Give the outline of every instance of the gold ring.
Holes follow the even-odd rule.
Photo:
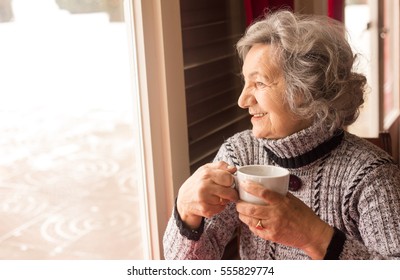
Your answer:
[[[261,230],[265,229],[264,228],[262,224],[262,220],[260,219],[259,218],[257,225],[256,224],[256,229]]]

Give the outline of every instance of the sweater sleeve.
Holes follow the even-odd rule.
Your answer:
[[[340,259],[400,259],[400,173],[398,167],[391,164],[385,164],[377,167],[366,174],[360,182],[351,200],[350,211],[351,218],[356,226],[358,230],[353,230],[351,234],[347,234],[346,239]]]
[[[209,219],[205,218],[203,230],[197,241],[184,235],[180,227],[184,226],[178,221],[179,217],[172,214],[170,218],[163,238],[164,252],[165,259],[221,259],[226,245],[231,239],[235,231],[239,224],[239,220],[237,215],[235,203],[230,203],[226,206],[225,210]],[[237,165],[236,159],[232,159],[232,151],[227,151],[227,142],[220,149],[214,161],[224,161],[231,165]]]

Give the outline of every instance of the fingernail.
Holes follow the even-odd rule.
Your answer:
[[[229,165],[228,164],[227,169],[234,169],[235,167],[231,165]]]

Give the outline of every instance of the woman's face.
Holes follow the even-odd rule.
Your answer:
[[[286,87],[282,69],[277,66],[274,60],[274,50],[271,45],[259,44],[255,44],[250,50],[245,58],[242,70],[245,83],[244,87],[238,101],[240,107],[249,110],[249,114],[252,115],[251,121],[253,126],[252,130],[255,137],[262,138],[276,139],[286,137],[311,125],[311,121],[298,118],[292,112],[284,101],[285,87]]]

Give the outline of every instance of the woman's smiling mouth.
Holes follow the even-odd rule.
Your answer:
[[[260,113],[256,114],[253,114],[253,117],[258,118],[260,118],[268,114],[266,113]]]

